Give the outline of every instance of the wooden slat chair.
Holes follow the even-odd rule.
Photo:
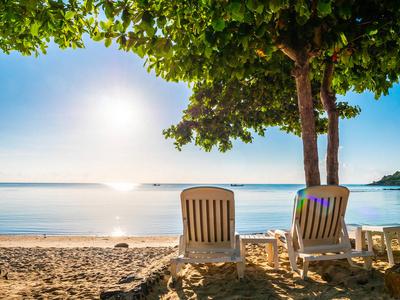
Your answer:
[[[180,236],[179,245],[179,257],[170,259],[172,280],[176,281],[177,277],[180,272],[183,263],[210,263],[231,262],[236,263],[239,280],[243,280],[244,267],[244,260],[240,253],[241,245],[239,234],[235,233],[235,210],[234,195],[232,191],[225,189],[213,187],[197,187],[184,190],[181,194],[181,202],[183,222],[183,235]]]
[[[368,270],[372,269],[372,256],[375,254],[371,251],[358,251],[351,249],[351,246],[344,218],[350,191],[346,187],[338,186],[328,186],[318,186],[299,190],[295,198],[291,231],[286,231],[280,230],[270,231],[288,250],[289,257],[292,270],[300,274],[303,279],[307,278],[308,267],[310,261],[341,259],[347,258],[351,266],[355,267],[352,257],[364,257],[364,268]],[[296,262],[297,257],[303,259],[303,272],[299,271]]]

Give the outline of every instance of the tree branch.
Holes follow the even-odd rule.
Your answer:
[[[322,82],[321,85],[320,95],[324,108],[327,112],[334,110],[336,110],[336,98],[332,92],[331,89],[332,80],[333,78],[334,64],[333,60],[330,60],[325,63],[325,65]]]

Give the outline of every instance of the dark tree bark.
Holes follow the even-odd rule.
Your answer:
[[[287,39],[282,41],[278,48],[295,62],[295,67],[292,71],[292,75],[295,77],[301,126],[302,130],[303,154],[306,186],[309,187],[321,185],[320,178],[318,152],[317,137],[314,112],[312,90],[310,76],[310,58],[320,55],[320,39],[321,35],[320,28],[315,28],[315,37],[312,45],[310,44],[305,44],[300,40],[296,39],[291,41]],[[295,45],[297,47],[291,47],[291,45]]]
[[[338,173],[339,167],[338,161],[339,139],[339,114],[337,108],[336,102],[336,98],[331,90],[331,86],[334,68],[334,62],[331,60],[325,63],[323,78],[321,86],[320,95],[323,106],[328,115],[328,133],[327,156],[326,162],[327,174],[327,184],[334,185],[339,185],[339,177]]]
[[[313,101],[310,77],[310,72],[309,59],[310,57],[307,52],[302,53],[298,53],[295,62],[295,68],[292,73],[296,80],[296,84],[300,117],[302,131],[303,151],[305,173],[306,185],[308,187],[320,185],[320,177],[316,129],[315,125]]]

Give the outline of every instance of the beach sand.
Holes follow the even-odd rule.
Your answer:
[[[372,276],[366,271],[360,268],[352,268],[345,260],[319,262],[310,264],[308,281],[304,281],[296,274],[291,271],[286,250],[280,247],[279,252],[280,270],[275,270],[267,264],[264,244],[247,244],[246,268],[244,282],[238,282],[235,264],[200,264],[186,265],[178,281],[173,284],[169,275],[169,258],[177,254],[177,237],[100,237],[0,236],[0,269],[8,271],[8,275],[0,277],[0,299],[100,299],[130,299],[134,297],[145,296],[149,299],[307,299],[316,297],[320,299],[390,299],[384,292],[384,271],[389,267],[387,255],[376,255],[373,263],[374,271]],[[400,262],[400,249],[396,239],[392,241],[396,262]],[[113,248],[117,243],[128,243],[130,248]]]

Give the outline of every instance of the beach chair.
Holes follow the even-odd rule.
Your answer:
[[[356,266],[352,260],[353,257],[364,257],[364,269],[371,270],[373,251],[358,251],[352,250],[344,218],[350,191],[345,187],[339,186],[318,186],[299,190],[295,198],[291,231],[276,230],[268,232],[274,235],[287,249],[292,270],[300,274],[303,279],[307,279],[308,266],[310,261],[314,261],[340,259],[347,259],[351,266]],[[303,269],[301,273],[297,266],[297,258],[303,259]]]
[[[183,264],[188,263],[224,263],[229,262],[236,263],[239,280],[243,281],[243,275],[245,267],[243,258],[240,253],[241,245],[239,234],[235,233],[235,210],[234,195],[232,191],[225,189],[213,187],[197,187],[184,190],[181,194],[181,202],[183,222],[183,233],[180,237],[179,242],[179,257],[170,259],[172,280],[175,282]]]

